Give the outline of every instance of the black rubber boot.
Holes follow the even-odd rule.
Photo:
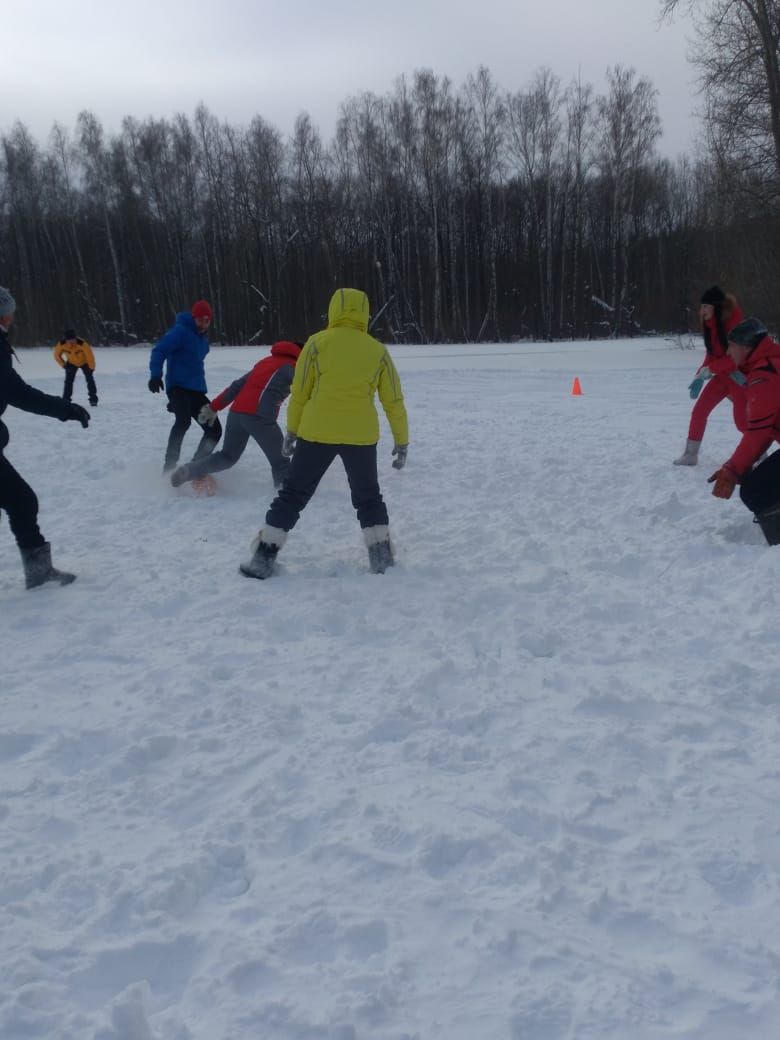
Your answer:
[[[759,524],[767,542],[771,546],[780,545],[780,507],[776,506],[770,509],[756,515],[755,520]]]
[[[62,585],[70,584],[76,579],[76,575],[58,570],[52,566],[51,557],[51,548],[49,543],[45,543],[41,546],[30,549],[20,549],[25,573],[26,588],[30,589],[54,580]]]

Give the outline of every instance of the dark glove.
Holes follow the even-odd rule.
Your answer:
[[[293,456],[297,442],[297,436],[288,431],[284,435],[283,443],[281,449],[282,456],[286,459],[291,459]]]
[[[688,386],[690,398],[694,400],[697,398],[704,384],[704,378],[700,376],[696,376]]]
[[[718,470],[708,479],[708,483],[715,483],[712,492],[713,496],[723,499],[729,499],[733,493],[735,487],[738,482],[738,477],[731,468],[727,466],[723,466]]]
[[[88,428],[90,420],[90,413],[80,405],[71,403],[69,406],[69,411],[66,417],[66,421],[70,420],[79,421],[84,429]]]
[[[158,376],[152,376],[148,382],[148,388],[152,393],[156,393],[160,392],[163,388],[164,384],[162,378]]]
[[[407,459],[408,445],[400,445],[396,444],[393,448],[392,455],[396,457],[392,464],[393,468],[399,470],[404,468]]]

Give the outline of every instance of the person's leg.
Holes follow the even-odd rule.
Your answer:
[[[5,457],[0,454],[0,508],[6,512],[12,532],[20,549],[30,549],[45,545],[45,540],[37,523],[39,503],[36,494]]]
[[[743,479],[740,488],[740,498],[751,512],[758,514],[780,503],[780,451],[775,451],[746,475]]]
[[[278,551],[285,543],[288,533],[296,524],[301,512],[313,495],[321,479],[338,452],[338,446],[306,441],[298,438],[293,458],[283,485],[266,514],[265,521],[252,545],[253,555],[250,562],[240,564],[240,572],[246,576],[263,580],[271,576]]]
[[[69,362],[65,363],[65,375],[63,392],[62,396],[66,401],[70,401],[72,398],[73,387],[75,376],[77,371],[77,367]]]
[[[700,443],[703,439],[709,416],[716,406],[729,395],[730,388],[727,381],[719,376],[714,376],[706,383],[693,408],[689,425],[688,439]]]
[[[353,506],[356,510],[368,551],[370,568],[375,573],[384,573],[386,568],[393,565],[394,561],[390,539],[388,513],[379,487],[377,471],[377,445],[361,446],[342,446],[340,452],[350,486]]]
[[[290,460],[283,457],[281,450],[283,441],[283,437],[279,424],[270,422],[256,415],[247,415],[242,417],[249,435],[253,438],[265,455],[271,467],[273,481],[275,488],[280,489],[290,468]]]
[[[249,434],[242,423],[242,415],[229,411],[225,427],[225,434],[222,449],[193,460],[179,467],[171,476],[171,482],[176,486],[191,480],[198,479],[208,474],[223,471],[232,467],[236,463],[243,453],[249,438]]]
[[[267,512],[265,520],[266,525],[288,532],[295,526],[301,513],[315,492],[320,481],[339,451],[339,446],[308,441],[298,438],[293,457],[283,485]]]
[[[33,490],[4,456],[0,454],[0,509],[5,510],[23,561],[26,587],[30,589],[51,581],[68,584],[75,580],[75,575],[55,569],[51,561],[51,548],[44,538],[38,525],[38,500]]]
[[[173,469],[178,462],[184,438],[192,420],[191,407],[187,390],[177,387],[172,387],[168,392],[169,403],[168,408],[175,416],[174,424],[170,432],[164,462],[164,472]]]
[[[89,404],[93,406],[97,405],[98,399],[94,375],[88,364],[83,364],[82,369],[87,384],[88,392]]]

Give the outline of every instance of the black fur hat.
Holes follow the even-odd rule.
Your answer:
[[[718,303],[723,303],[726,298],[725,294],[719,286],[715,285],[705,290],[700,299],[701,304],[710,304],[714,305]]]

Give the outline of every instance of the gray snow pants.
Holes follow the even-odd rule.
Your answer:
[[[252,414],[229,411],[221,449],[207,456],[194,460],[188,464],[190,479],[196,479],[208,474],[225,470],[234,466],[243,453],[250,438],[254,439],[269,461],[275,486],[281,485],[289,467],[289,461],[283,458],[281,451],[283,439],[281,430],[277,423]]]

